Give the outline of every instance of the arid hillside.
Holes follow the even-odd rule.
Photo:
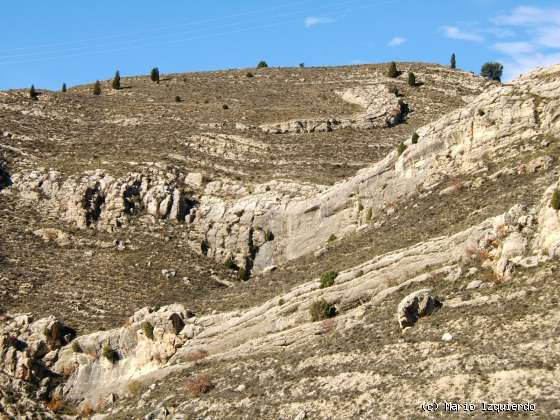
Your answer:
[[[0,92],[0,417],[14,418],[30,413],[50,418],[66,415],[161,419],[200,418],[407,418],[435,416],[421,407],[426,402],[534,403],[536,418],[560,417],[559,390],[557,256],[560,243],[560,184],[557,163],[560,156],[560,66],[541,69],[505,85],[437,65],[398,62],[399,77],[386,77],[386,64],[329,68],[257,69],[163,75],[157,84],[148,77],[123,77],[119,91],[103,81],[101,96],[93,95],[93,85],[73,87],[66,93],[41,91],[35,100],[25,91]],[[410,70],[417,76],[414,87],[406,82]]]

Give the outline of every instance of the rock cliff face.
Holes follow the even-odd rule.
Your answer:
[[[497,163],[519,152],[519,147],[536,148],[546,136],[559,137],[558,100],[560,85],[556,77],[547,77],[558,73],[558,68],[554,68],[530,74],[516,81],[512,85],[495,88],[483,94],[459,111],[453,112],[418,130],[419,142],[413,145],[411,138],[405,141],[406,149],[400,156],[396,150],[373,166],[362,170],[355,176],[308,198],[292,199],[288,202],[268,199],[266,194],[257,194],[235,201],[224,201],[218,206],[224,209],[213,213],[202,203],[194,228],[203,236],[207,226],[213,226],[205,238],[210,248],[216,248],[215,254],[222,255],[239,248],[244,252],[236,257],[239,262],[248,257],[254,259],[254,268],[258,271],[318,250],[326,244],[332,235],[340,237],[357,230],[375,220],[403,200],[411,200],[415,195],[426,194],[446,180],[466,175],[483,174],[488,171],[485,158]],[[251,242],[250,232],[263,232],[268,230],[274,234],[274,240],[262,247],[262,241]],[[246,234],[230,246],[224,239],[233,228]]]
[[[99,229],[114,229],[125,225],[130,217],[140,214],[147,214],[157,218],[184,222],[195,203],[188,198],[188,180],[172,166],[153,165],[138,172],[132,172],[123,178],[115,178],[99,170],[76,177],[64,178],[59,172],[43,170],[14,175],[15,186],[21,193],[22,198],[38,203],[46,213],[59,214],[64,220],[81,228],[91,227]]]

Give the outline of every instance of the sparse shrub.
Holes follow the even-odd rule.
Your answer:
[[[102,352],[103,357],[105,357],[109,362],[114,363],[119,360],[118,359],[118,353],[114,350],[113,350],[111,346],[108,343],[104,345]]]
[[[407,148],[407,146],[403,143],[402,142],[397,146],[397,150],[399,157]]]
[[[187,380],[185,385],[187,390],[193,397],[197,397],[201,395],[210,391],[215,386],[211,382],[208,374],[202,374],[192,378],[190,378]]]
[[[479,109],[477,112],[478,116],[480,116],[481,117],[485,115],[485,113],[483,109]]]
[[[97,80],[94,85],[93,90],[93,95],[99,96],[100,94],[101,96],[101,85],[99,81],[100,80]]]
[[[481,71],[481,76],[487,78],[488,80],[492,80],[500,82],[503,71],[503,65],[497,62],[487,62],[482,66]]]
[[[82,349],[78,341],[74,340],[76,341],[73,341],[71,347],[73,351],[73,352],[77,353],[81,353],[82,351]]]
[[[333,285],[335,280],[338,275],[338,273],[334,271],[330,271],[322,274],[320,278],[320,288],[325,288],[329,287]]]
[[[121,81],[120,72],[117,70],[114,77],[112,81],[112,88],[115,90],[120,90],[121,88]]]
[[[231,270],[238,270],[239,268],[232,257],[230,256],[224,263],[224,267]]]
[[[47,405],[47,407],[54,412],[56,412],[61,411],[64,407],[65,406],[64,401],[56,397],[55,396]]]
[[[208,352],[204,350],[200,349],[198,350],[194,350],[186,354],[185,359],[185,360],[189,361],[194,362],[204,359],[208,356]]]
[[[412,144],[417,144],[419,139],[419,135],[415,132],[416,133],[413,133],[411,141]]]
[[[310,310],[311,317],[313,322],[326,319],[335,317],[337,315],[337,311],[335,307],[327,302],[323,299],[316,301],[311,305]]]
[[[450,64],[450,68],[452,69],[456,69],[456,57],[454,53],[451,55]]]
[[[66,83],[63,83],[61,88],[61,92],[64,93],[68,92],[67,91],[67,88]]]
[[[247,72],[246,77],[250,78],[254,77],[254,74],[251,72]]]
[[[329,244],[331,242],[333,242],[337,240],[337,238],[335,234],[331,234],[329,238],[328,239]]]
[[[152,82],[154,82],[159,83],[160,79],[160,75],[159,68],[157,67],[153,67],[150,73],[150,78]]]
[[[395,96],[399,96],[399,92],[398,88],[394,85],[390,85],[388,88],[388,92],[394,94]]]
[[[153,333],[154,329],[153,325],[149,322],[146,321],[141,324],[142,331],[143,329],[144,334],[148,339],[152,340],[154,339],[154,335]]]
[[[38,95],[34,86],[35,85],[31,85],[31,87],[29,91],[29,97],[34,100],[36,100],[38,96]]]
[[[283,298],[280,298],[278,301],[278,306],[282,306],[285,302]]]
[[[242,267],[240,267],[238,272],[237,277],[239,280],[246,281],[249,279],[250,275],[249,271]]]
[[[257,68],[268,68],[268,65],[266,61],[262,60],[258,63]]]
[[[222,105],[222,107],[223,110],[228,110],[229,108],[230,107],[226,104]]]
[[[83,404],[80,411],[80,416],[84,417],[88,417],[92,415],[94,412],[93,407],[92,409],[91,403],[87,402]]]
[[[367,213],[366,216],[366,220],[367,222],[371,222],[373,215],[373,209],[371,208],[369,208]]]
[[[176,95],[174,100],[176,100],[174,101],[178,103],[182,101],[181,97],[177,95],[177,97]]]
[[[335,319],[330,318],[330,319],[323,320],[321,324],[323,334],[328,334],[335,331],[337,323]]]
[[[269,230],[266,230],[264,237],[264,238],[266,242],[273,241],[275,237],[274,236],[273,232]]]
[[[399,72],[397,69],[396,63],[393,60],[389,65],[386,73],[387,77],[395,78],[399,76]]]
[[[129,382],[127,386],[129,392],[132,396],[136,396],[137,395],[141,392],[142,386],[141,382],[136,380],[133,380]]]
[[[413,72],[409,72],[408,75],[408,85],[414,87],[416,86],[416,80],[415,76]]]
[[[557,190],[555,190],[552,195],[551,201],[550,204],[553,209],[558,210],[560,209],[560,192]]]
[[[200,245],[200,249],[203,255],[207,256],[208,252],[210,248],[208,242],[205,240],[203,240]]]

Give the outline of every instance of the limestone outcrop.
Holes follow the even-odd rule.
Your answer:
[[[408,108],[407,104],[392,93],[382,84],[375,84],[363,87],[357,87],[335,93],[345,101],[363,107],[365,111],[351,117],[320,119],[301,119],[278,123],[264,124],[259,127],[261,131],[271,134],[295,134],[319,132],[328,132],[343,128],[366,129],[390,127],[404,121]]]
[[[57,171],[43,169],[24,173],[13,174],[14,187],[20,192],[20,197],[33,202],[40,202],[40,209],[47,214],[61,215],[62,219],[81,228],[91,227],[110,230],[126,225],[130,217],[141,214],[147,214],[159,219],[167,219],[182,222],[187,218],[195,203],[189,197],[189,179],[176,168],[171,166],[152,165],[135,172],[128,173],[125,177],[116,178],[100,170],[89,172],[81,176],[65,177]]]

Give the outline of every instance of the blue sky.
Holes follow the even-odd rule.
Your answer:
[[[27,87],[33,83],[40,88],[59,89],[62,82],[72,85],[110,78],[118,68],[123,76],[147,74],[152,66],[158,66],[163,73],[251,67],[264,58],[271,66],[296,66],[303,61],[308,66],[336,65],[396,61],[421,61],[448,64],[451,53],[456,52],[459,67],[477,73],[484,61],[495,60],[504,63],[506,80],[536,66],[560,63],[560,3],[556,0],[524,1],[502,0],[270,0],[265,2],[253,0],[177,1],[116,1],[98,0],[87,7],[81,2],[32,0],[6,3],[2,7],[2,36],[0,40],[0,89]]]

